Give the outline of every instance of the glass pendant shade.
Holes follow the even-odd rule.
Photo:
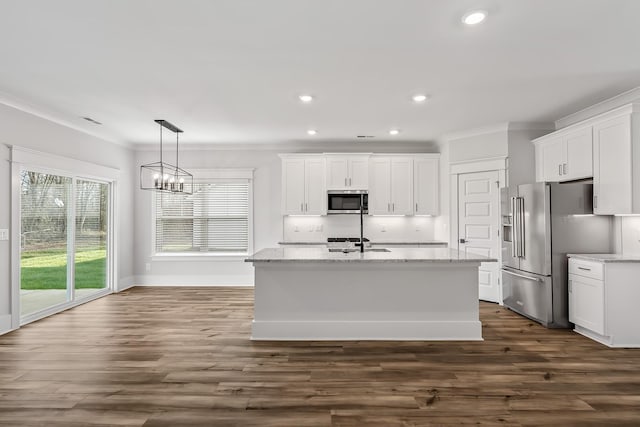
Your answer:
[[[178,134],[184,132],[165,120],[155,120],[160,126],[160,161],[142,165],[140,168],[140,188],[146,190],[152,190],[169,192],[187,194],[193,194],[193,175],[178,166],[179,153],[178,148]],[[162,131],[163,127],[176,133],[176,166],[163,161],[162,136]]]

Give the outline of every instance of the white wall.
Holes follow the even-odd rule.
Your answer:
[[[136,233],[134,237],[135,247],[135,272],[137,284],[154,285],[251,285],[253,281],[253,266],[243,261],[243,257],[226,258],[189,259],[184,257],[153,259],[153,235],[150,221],[152,214],[152,192],[138,189],[135,196],[135,213]],[[254,249],[258,250],[265,247],[274,247],[282,236],[282,222],[280,212],[281,185],[280,160],[277,151],[269,150],[182,150],[180,154],[180,165],[185,169],[255,168],[253,185],[254,205]],[[157,161],[159,154],[155,151],[137,151],[135,165]],[[173,163],[173,156],[169,155],[168,161]]]
[[[118,250],[118,275],[116,285],[120,287],[130,285],[133,272],[133,222],[128,219],[133,217],[133,194],[132,187],[138,183],[134,180],[133,152],[126,148],[52,122],[5,105],[0,104],[0,145],[0,166],[0,228],[10,229],[11,196],[10,191],[10,151],[7,145],[14,145],[119,169],[121,171],[118,186],[118,209],[119,228],[117,232]],[[10,241],[0,241],[0,317],[11,313],[10,300],[10,253],[11,241],[18,236],[10,236]]]
[[[282,145],[276,147],[243,146],[229,149],[188,147],[180,152],[181,165],[186,169],[241,168],[254,168],[254,251],[267,247],[277,247],[278,242],[286,240],[323,241],[326,237],[344,233],[358,235],[349,223],[356,216],[348,216],[342,219],[317,217],[297,219],[285,219],[281,214],[281,165],[278,153],[305,152],[393,152],[404,153],[437,152],[433,144],[357,144],[349,143],[337,145],[333,143]],[[146,285],[253,285],[253,265],[243,262],[243,257],[211,260],[176,258],[172,259],[153,257],[152,229],[150,222],[152,200],[150,191],[136,190],[135,199],[135,269],[136,283]],[[433,218],[405,218],[367,219],[377,227],[368,227],[367,236],[378,238],[382,241],[398,238],[416,236],[421,240],[434,240]],[[158,161],[158,153],[154,150],[137,150],[135,165]],[[323,224],[321,232],[308,232],[309,223],[298,229],[306,232],[295,233],[293,223],[297,221],[302,223],[309,222]],[[285,223],[291,226],[285,237],[284,227]],[[382,222],[386,225],[385,232],[380,231]],[[170,154],[167,161],[171,162],[174,157]]]

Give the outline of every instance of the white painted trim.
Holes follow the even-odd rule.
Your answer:
[[[601,122],[607,121],[621,116],[630,115],[634,113],[640,113],[640,102],[630,103],[605,112],[589,118],[562,128],[554,132],[542,136],[533,140],[533,144],[538,144],[552,138],[554,138],[576,130],[580,130],[586,126],[591,126]]]
[[[115,292],[120,292],[133,287],[135,286],[135,276],[127,276],[129,277],[121,278],[119,279],[115,287]]]
[[[321,341],[348,340],[352,341],[367,340],[419,341],[424,340],[455,341],[459,340],[472,341],[482,341],[482,330],[480,321],[447,321],[443,320],[425,321],[282,321],[259,321],[253,320],[251,340],[317,340]]]
[[[254,251],[250,251],[243,254],[215,253],[206,252],[202,253],[191,252],[179,253],[156,253],[151,256],[151,261],[158,262],[163,262],[167,261],[172,262],[176,261],[181,262],[224,262],[243,261],[251,255]]]
[[[541,122],[505,122],[498,124],[480,127],[466,130],[458,131],[446,134],[442,137],[447,141],[450,141],[469,138],[494,133],[505,133],[509,131],[528,130],[547,130],[552,131],[556,129],[555,125],[553,123]]]
[[[507,156],[500,156],[479,160],[475,159],[473,160],[456,162],[450,163],[450,174],[455,174],[479,172],[498,170],[502,169],[506,171],[507,165]]]
[[[0,315],[0,335],[7,333],[15,329],[12,325],[12,315],[10,314],[3,314],[5,315]]]
[[[215,286],[219,287],[242,286],[253,287],[254,279],[254,274],[247,274],[246,277],[238,276],[198,275],[166,275],[139,275],[135,277],[133,286],[175,286],[179,287],[190,286]]]
[[[75,176],[81,176],[85,178],[111,182],[118,179],[120,173],[119,169],[70,158],[17,146],[12,146],[12,162],[20,163],[26,168],[45,168],[52,173],[61,174],[68,177],[71,174]]]
[[[12,160],[11,165],[11,245],[10,267],[11,275],[10,297],[11,299],[10,310],[12,318],[12,329],[16,329],[20,327],[20,279],[21,243],[21,216],[20,212],[21,206],[21,200],[20,196],[21,185],[20,174],[22,166]]]
[[[35,107],[13,96],[0,91],[0,104],[14,109],[43,119],[93,137],[125,147],[130,148],[131,144],[126,141],[107,134],[107,132],[94,132],[70,121],[60,117],[59,114],[51,111],[45,111],[42,106]],[[84,119],[79,119],[83,121]]]
[[[583,121],[624,105],[627,104],[640,101],[640,86],[639,86],[615,96],[563,117],[555,121],[556,129],[560,130]]]

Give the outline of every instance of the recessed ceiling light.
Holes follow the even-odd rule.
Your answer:
[[[412,99],[415,103],[421,103],[425,102],[428,98],[427,95],[421,94],[417,94],[413,96]]]
[[[299,96],[300,101],[301,101],[304,103],[308,103],[312,102],[314,98],[312,95],[304,94]]]
[[[462,17],[462,22],[467,25],[475,25],[480,23],[484,21],[488,14],[485,10],[475,10],[467,13]]]
[[[312,129],[311,129],[307,131],[307,134],[311,136],[316,135],[317,133],[317,131]]]
[[[400,130],[396,129],[391,129],[389,132],[390,135],[394,135],[394,136],[399,134],[400,132]]]

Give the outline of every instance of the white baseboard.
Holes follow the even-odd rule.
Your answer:
[[[120,292],[135,286],[135,276],[130,276],[123,278],[119,279],[116,285],[115,293],[116,292]]]
[[[12,325],[12,318],[11,314],[2,314],[4,315],[0,315],[0,335],[9,332],[13,330]]]
[[[203,275],[139,275],[134,277],[134,286],[200,286],[204,287],[209,286],[240,286],[253,287],[253,275],[245,277],[234,277]]]
[[[482,329],[480,321],[322,321],[254,321],[252,323],[252,340],[314,340],[323,341],[346,340],[442,341],[482,341]]]

